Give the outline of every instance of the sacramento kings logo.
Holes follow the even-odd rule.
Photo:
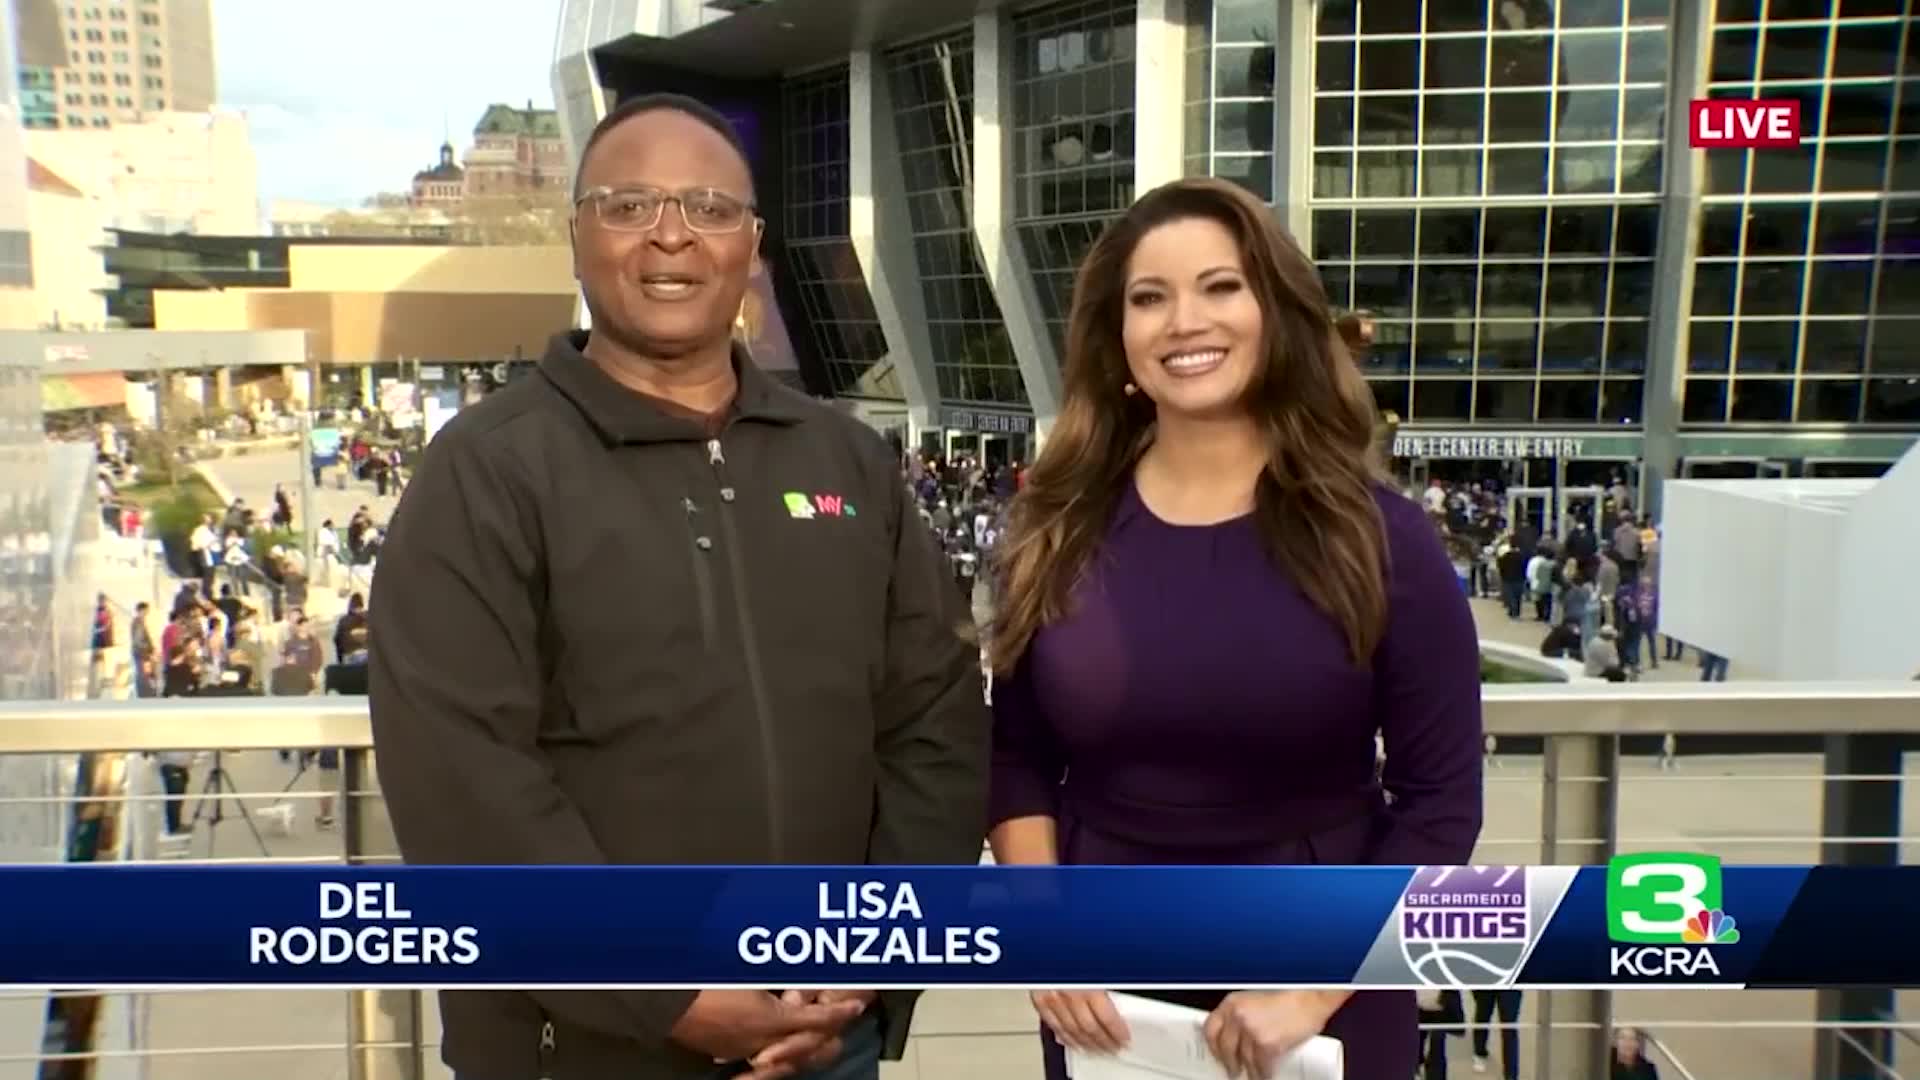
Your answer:
[[[1420,982],[1430,985],[1496,986],[1507,983],[1516,973],[1532,939],[1526,868],[1518,866],[1478,866],[1470,867],[1421,867],[1416,871],[1394,915],[1401,951],[1408,969]]]

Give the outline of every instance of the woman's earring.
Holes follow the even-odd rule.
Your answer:
[[[1131,396],[1138,392],[1138,388],[1133,382],[1129,381],[1122,386],[1124,394]]]

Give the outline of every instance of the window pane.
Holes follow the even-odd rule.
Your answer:
[[[1796,315],[1800,309],[1800,294],[1803,274],[1801,265],[1790,263],[1748,263],[1744,269],[1741,282],[1740,313],[1744,315]]]
[[[1474,314],[1474,301],[1479,272],[1475,265],[1441,265],[1425,264],[1418,269],[1418,315],[1422,318],[1472,318]]]
[[[1744,320],[1739,323],[1736,341],[1736,373],[1792,373],[1795,367],[1795,356],[1800,328],[1796,322],[1783,320]]]
[[[1820,320],[1808,322],[1805,331],[1805,354],[1803,364],[1805,371],[1828,373],[1856,373],[1864,369],[1866,323],[1858,320]]]
[[[1725,421],[1727,385],[1724,379],[1695,379],[1687,379],[1684,387],[1682,420],[1688,423],[1720,423]]]
[[[1436,372],[1450,373],[1471,371],[1474,358],[1474,325],[1470,322],[1433,322],[1423,321],[1415,324],[1415,336],[1414,347],[1416,375]]]
[[[1414,210],[1362,210],[1355,213],[1355,256],[1361,259],[1411,260],[1414,253]]]
[[[1472,395],[1472,381],[1467,379],[1434,379],[1414,381],[1412,418],[1422,422],[1429,421],[1467,420],[1470,416]]]
[[[1487,316],[1510,317],[1530,317],[1538,315],[1543,274],[1539,265],[1513,264],[1489,265],[1485,271],[1482,297],[1483,313]]]
[[[1609,270],[1604,264],[1550,263],[1547,291],[1547,311],[1549,316],[1578,318],[1585,317],[1597,318],[1605,314]]]
[[[1800,382],[1797,419],[1804,422],[1838,422],[1849,423],[1857,421],[1862,397],[1862,385],[1859,380],[1811,379]]]
[[[1491,93],[1488,98],[1488,141],[1494,143],[1542,143],[1548,141],[1550,134],[1551,96],[1545,93],[1507,93]]]
[[[1418,129],[1419,99],[1411,95],[1359,97],[1358,142],[1363,145],[1411,145],[1415,143]]]
[[[1544,328],[1542,339],[1542,373],[1547,374],[1600,373],[1605,324],[1599,321],[1550,324]]]
[[[1476,384],[1475,419],[1483,421],[1532,421],[1534,413],[1535,380],[1530,379],[1482,379]]]
[[[1420,213],[1420,251],[1423,256],[1431,255],[1458,258],[1475,258],[1479,251],[1479,233],[1480,211],[1475,209],[1428,209]]]
[[[1489,195],[1517,195],[1540,194],[1544,192],[1547,178],[1547,152],[1545,148],[1533,148],[1517,149],[1503,148],[1489,151],[1488,158],[1489,177],[1488,181]]]
[[[1725,372],[1731,368],[1731,328],[1725,323],[1694,321],[1689,326],[1687,368],[1688,372]]]
[[[1427,87],[1434,88],[1483,86],[1485,71],[1485,38],[1474,37],[1470,38],[1432,38],[1426,44],[1424,80]]]
[[[1535,372],[1538,367],[1538,325],[1534,323],[1486,322],[1481,324],[1478,357],[1481,372]]]
[[[1486,223],[1485,252],[1490,257],[1539,257],[1544,250],[1545,234],[1545,211],[1537,207],[1494,207],[1486,210]]]
[[[1599,402],[1599,379],[1545,379],[1539,385],[1539,417],[1543,421],[1593,422],[1597,419]]]
[[[1739,379],[1734,381],[1731,416],[1732,422],[1781,422],[1790,419],[1792,409],[1793,381],[1784,379]]]
[[[1870,261],[1824,261],[1811,264],[1809,313],[1820,315],[1866,314],[1869,309],[1869,297],[1872,284],[1873,265]]]
[[[1443,150],[1429,149],[1421,153],[1423,194],[1440,197],[1468,197],[1480,195],[1482,191],[1482,151],[1477,149]]]
[[[1456,94],[1429,95],[1424,98],[1424,141],[1429,144],[1476,143],[1481,140],[1485,96],[1481,94]]]
[[[1351,254],[1352,246],[1351,236],[1352,212],[1344,210],[1318,210],[1313,213],[1311,221],[1313,257],[1316,261],[1335,258],[1344,258]]]
[[[1607,344],[1606,369],[1609,374],[1625,372],[1644,372],[1647,365],[1648,355],[1648,330],[1645,323],[1634,321],[1614,321],[1609,326]]]

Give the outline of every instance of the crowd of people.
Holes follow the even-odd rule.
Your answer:
[[[1496,1031],[1499,1039],[1499,1065],[1501,1080],[1518,1080],[1520,1063],[1519,1032],[1523,991],[1510,989],[1470,990],[1473,1009],[1469,1017],[1461,991],[1432,989],[1418,993],[1420,1024],[1420,1073],[1414,1080],[1447,1080],[1449,1040],[1464,1035],[1470,1040],[1473,1073],[1486,1074],[1493,1068],[1492,1044]],[[1616,1030],[1609,1063],[1611,1080],[1658,1080],[1659,1070],[1649,1057],[1650,1037],[1641,1028],[1623,1027]]]
[[[1546,531],[1535,521],[1510,521],[1503,488],[1496,479],[1453,484],[1435,478],[1416,494],[1443,538],[1463,587],[1471,597],[1499,600],[1509,620],[1531,620],[1547,627],[1539,646],[1542,656],[1576,662],[1585,676],[1616,681],[1636,681],[1644,671],[1684,658],[1685,644],[1659,632],[1660,532],[1651,516],[1634,510],[1633,491],[1617,479],[1602,494],[1597,521],[1578,511],[1570,515],[1564,534]],[[1726,679],[1727,659],[1701,651],[1701,679],[1717,681]]]
[[[948,561],[956,586],[971,605],[977,586],[992,584],[988,569],[1004,526],[1003,513],[1006,503],[1019,488],[1021,469],[1016,463],[990,464],[963,454],[946,461],[932,454],[908,455],[904,463],[905,481],[915,497],[923,523],[928,527]]]

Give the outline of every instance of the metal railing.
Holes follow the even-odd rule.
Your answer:
[[[1902,829],[1897,815],[1907,750],[1920,745],[1920,684],[1735,683],[1488,685],[1484,722],[1494,742],[1537,741],[1538,753],[1494,756],[1487,774],[1487,821],[1479,862],[1592,864],[1620,850],[1701,848],[1735,862],[1895,862],[1919,835]],[[130,835],[138,813],[154,819],[165,794],[143,781],[140,755],[201,750],[196,777],[218,764],[220,775],[174,801],[206,821],[186,844],[146,851],[123,844],[123,860],[375,863],[397,858],[375,778],[365,699],[311,696],[0,704],[0,764],[11,755],[54,755],[79,781],[72,792],[0,796],[0,815],[54,802],[69,820],[119,818]],[[1898,1076],[1895,1054],[1920,1028],[1896,1019],[1890,994],[1868,992],[1556,991],[1527,994],[1523,1075],[1568,1080],[1603,1076],[1615,1026],[1649,1029],[1648,1050],[1679,1077]],[[438,1042],[432,1001],[413,991],[351,991],[302,991],[335,1025],[324,1037],[258,1044],[202,1045],[204,1032],[246,1030],[230,1020],[241,997],[278,1010],[290,996],[268,992],[172,991],[127,996],[148,1024],[178,1028],[156,1046],[92,1046],[24,1059],[0,1049],[0,1074],[13,1062],[139,1060],[156,1064],[193,1060],[195,1078],[220,1075],[220,1061],[257,1075],[262,1055],[345,1053],[353,1080],[419,1080]],[[1701,757],[1673,763],[1622,751],[1635,737],[1671,734],[1766,738],[1789,734],[1825,736],[1824,756],[1759,754],[1747,758]],[[973,1008],[955,991],[922,1012],[917,1040],[1032,1033],[1024,1008],[998,1009],[992,1022],[940,1021],[943,1009]],[[308,832],[302,811],[326,795],[339,803],[338,833]],[[338,749],[339,771],[300,771],[302,750]],[[197,996],[218,995],[223,1019],[190,1004]],[[1786,1063],[1803,1058],[1811,1038],[1812,1070]],[[0,991],[0,1009],[28,994]]]

